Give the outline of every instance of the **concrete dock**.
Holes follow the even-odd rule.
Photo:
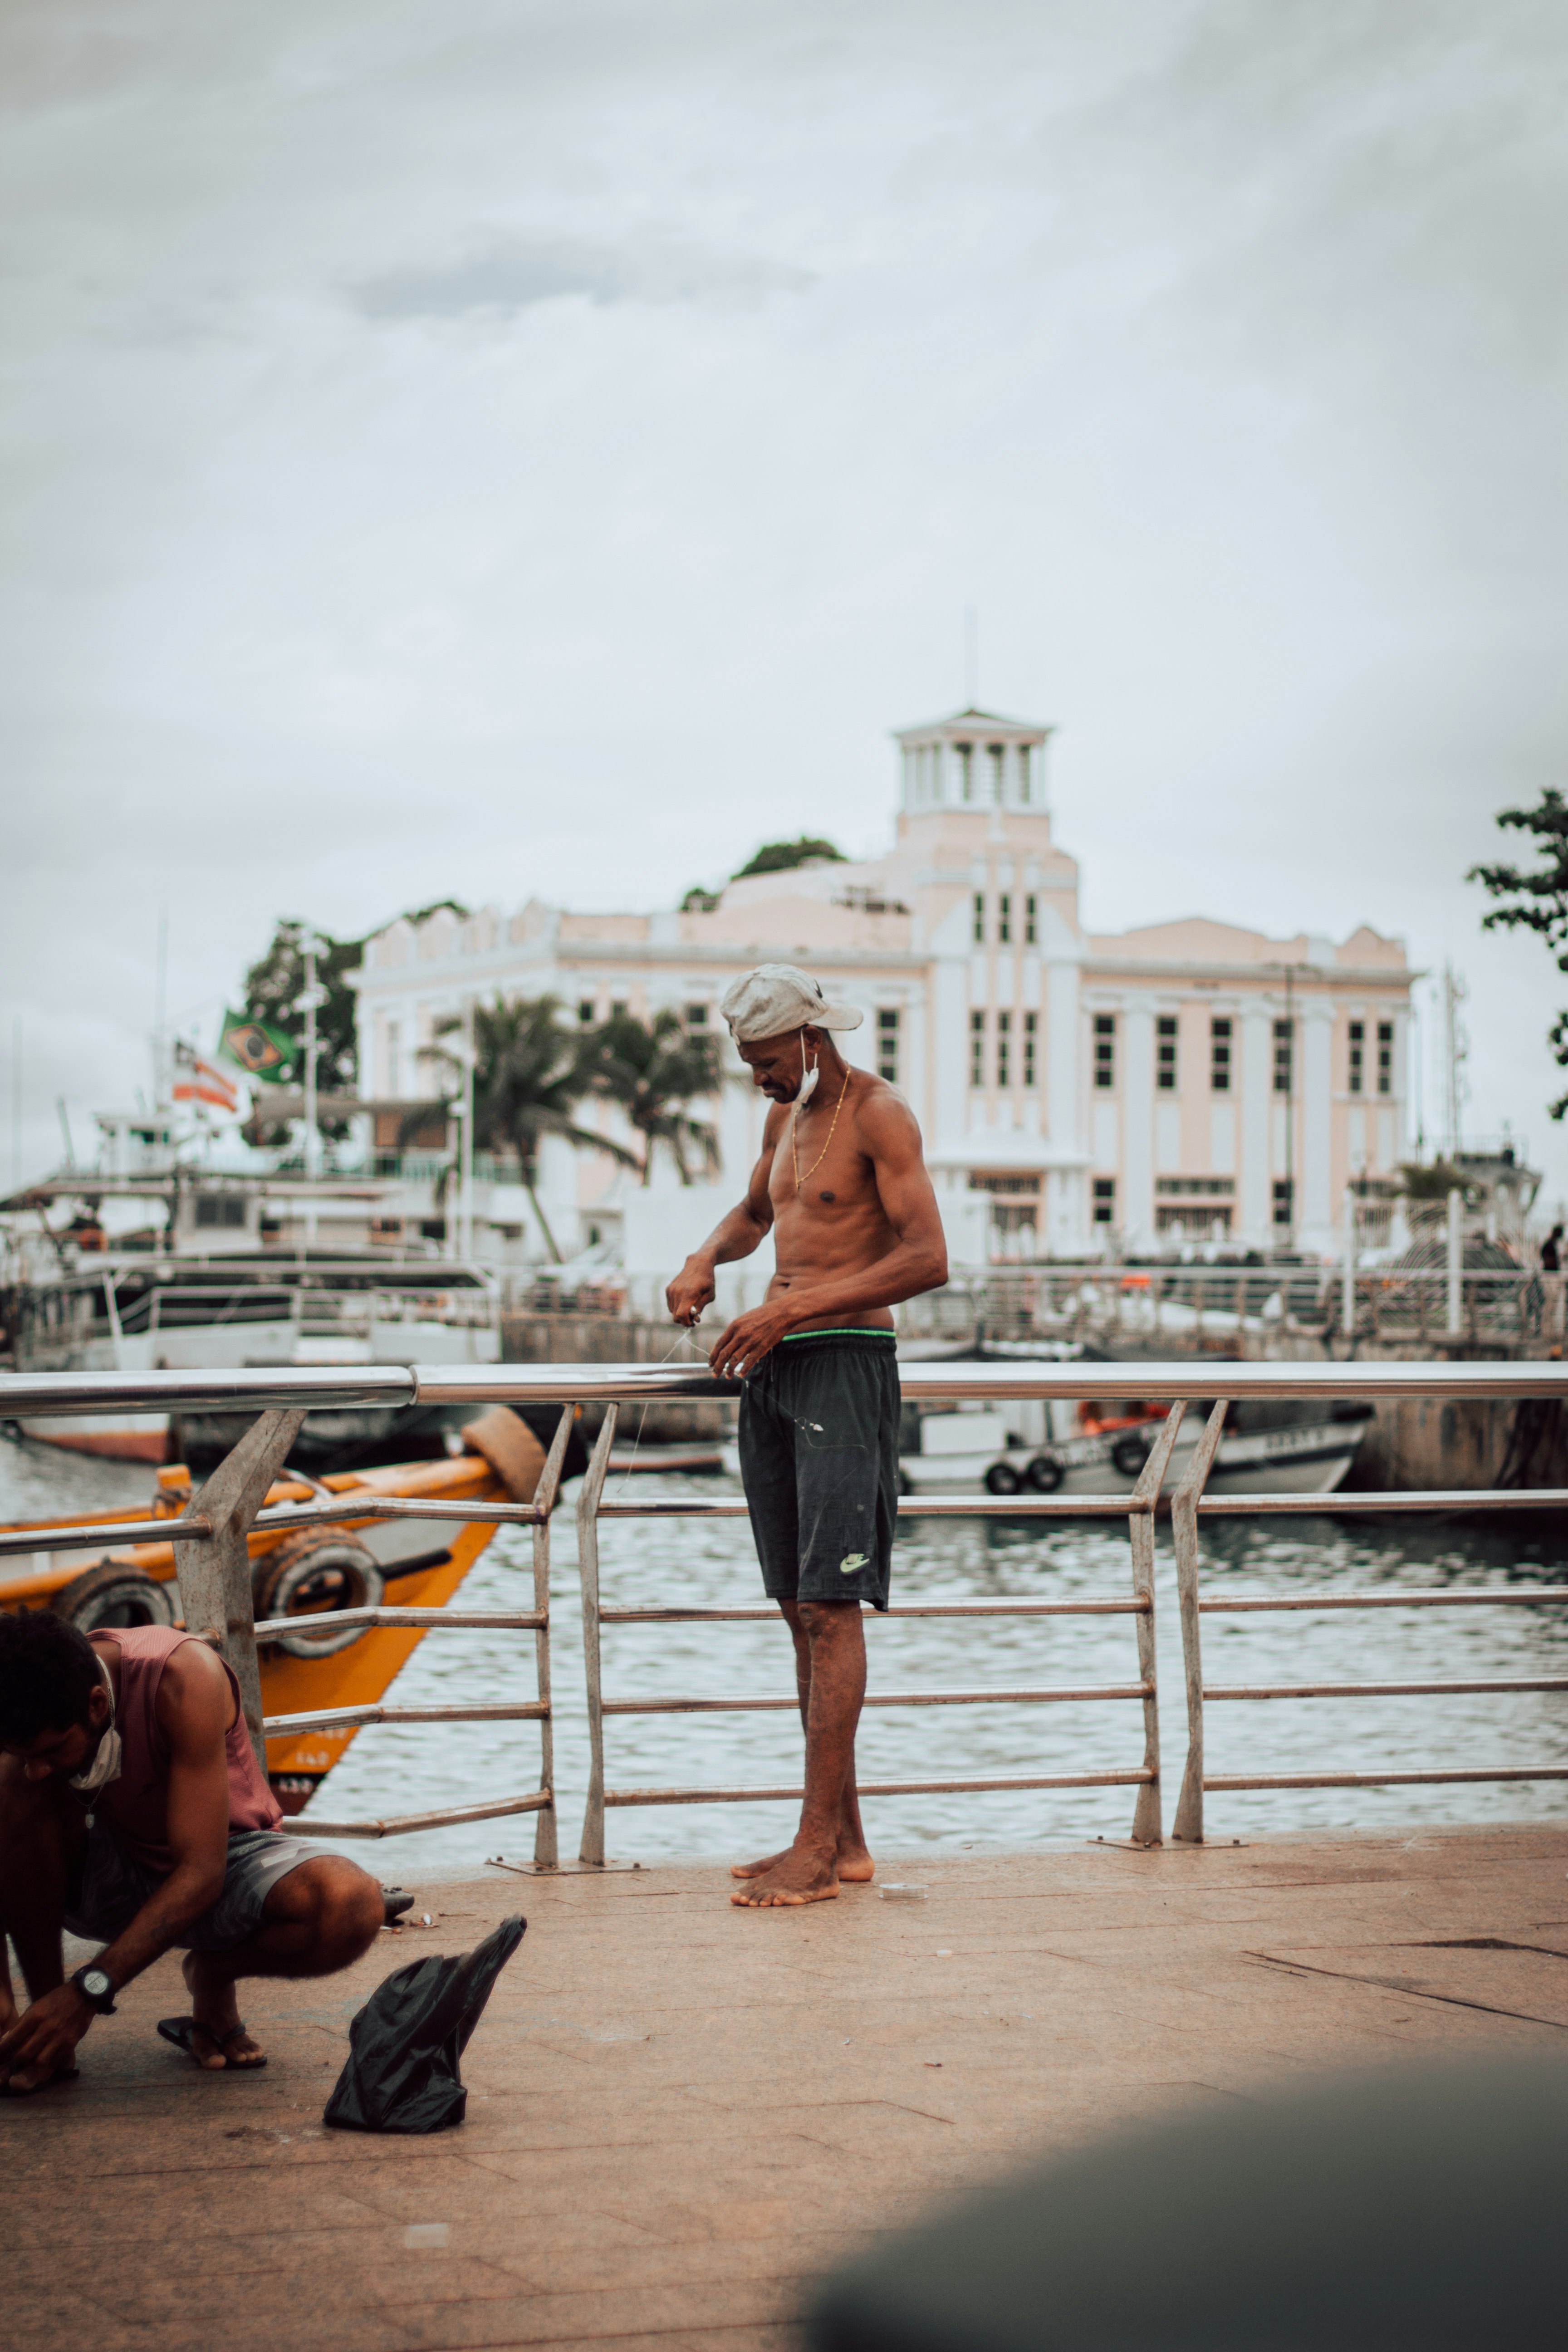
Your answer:
[[[246,2015],[272,2054],[258,2075],[204,2075],[153,2035],[154,2020],[187,2007],[174,1958],[163,1959],[87,2037],[79,2080],[30,2102],[0,2103],[5,2210],[5,2339],[9,2352],[158,2346],[161,2352],[458,2352],[458,2347],[586,2345],[753,2352],[790,2344],[802,2289],[845,2253],[1014,2159],[1184,2104],[1243,2098],[1266,2079],[1423,2053],[1568,2047],[1568,1832],[1528,1828],[1138,1851],[1106,1844],[1064,1853],[896,1862],[883,1876],[926,1884],[927,1900],[897,1904],[862,1888],[810,1909],[755,1915],[730,1907],[728,1875],[709,1866],[432,1885],[420,1897],[434,1925],[386,1935],[350,1975],[320,1984],[247,1986]],[[328,2133],[320,2111],[345,2055],[347,2021],[378,1979],[422,1950],[462,1950],[511,1909],[531,1924],[468,2053],[468,2120],[453,2133],[416,2141]]]

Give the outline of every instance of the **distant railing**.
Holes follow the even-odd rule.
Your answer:
[[[633,1517],[740,1517],[738,1499],[603,1500],[620,1402],[736,1395],[740,1382],[713,1381],[701,1365],[251,1369],[226,1373],[48,1374],[0,1378],[0,1422],[61,1412],[144,1411],[253,1412],[260,1414],[179,1519],[158,1523],[159,1538],[173,1541],[186,1624],[217,1645],[237,1671],[253,1739],[315,1726],[405,1720],[540,1720],[544,1739],[540,1789],[514,1798],[354,1824],[298,1818],[307,1834],[370,1836],[532,1810],[541,1813],[537,1859],[548,1867],[556,1853],[550,1742],[548,1528],[567,1437],[563,1414],[539,1489],[531,1503],[379,1501],[361,1491],[272,1514],[260,1507],[308,1409],[395,1403],[429,1405],[597,1403],[606,1408],[578,1505],[591,1782],[582,1844],[584,1861],[601,1863],[606,1807],[797,1797],[795,1788],[618,1788],[605,1782],[604,1725],[609,1716],[791,1707],[793,1699],[753,1694],[717,1699],[604,1692],[600,1632],[617,1623],[723,1623],[774,1617],[768,1605],[723,1610],[606,1608],[600,1589],[598,1525]],[[1138,1789],[1133,1837],[1154,1843],[1162,1837],[1153,1579],[1155,1513],[1184,1403],[1215,1396],[1215,1367],[1200,1361],[1095,1364],[994,1360],[901,1365],[907,1402],[1169,1400],[1173,1409],[1131,1495],[905,1499],[901,1512],[933,1518],[1127,1517],[1131,1558],[1131,1591],[1083,1601],[897,1603],[889,1616],[1026,1617],[1125,1613],[1134,1619],[1136,1673],[1108,1685],[873,1693],[867,1704],[930,1706],[1137,1700],[1144,1719],[1142,1762],[1083,1773],[956,1778],[868,1785],[865,1794],[1128,1785]],[[1568,1490],[1513,1489],[1415,1494],[1205,1496],[1228,1405],[1217,1402],[1172,1503],[1187,1696],[1188,1759],[1174,1834],[1201,1840],[1206,1790],[1397,1784],[1411,1780],[1568,1780],[1568,1766],[1434,1765],[1430,1769],[1205,1776],[1202,1735],[1205,1702],[1474,1691],[1568,1691],[1568,1676],[1212,1687],[1203,1682],[1200,1616],[1210,1610],[1564,1604],[1568,1585],[1412,1596],[1399,1592],[1203,1597],[1199,1591],[1198,1515],[1563,1510]],[[248,1530],[394,1517],[522,1522],[533,1528],[535,1609],[530,1612],[370,1610],[252,1623]],[[261,1719],[258,1641],[359,1623],[533,1630],[536,1642],[536,1696],[489,1706],[406,1710],[382,1705]],[[1568,1398],[1568,1367],[1560,1362],[1389,1363],[1226,1363],[1226,1400],[1408,1397],[1510,1400]],[[146,1540],[148,1522],[0,1530],[0,1554]]]

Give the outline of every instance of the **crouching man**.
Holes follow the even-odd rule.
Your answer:
[[[160,2026],[205,2069],[249,2069],[267,2062],[238,2016],[236,1984],[246,1976],[322,1977],[348,1967],[370,1947],[384,1919],[380,1886],[357,1865],[279,1832],[282,1816],[250,1746],[235,1675],[204,1641],[168,1628],[116,1629],[88,1636],[51,1613],[0,1614],[0,2095],[24,2095],[75,2074],[75,2050],[97,2015],[113,2015],[116,1994],[169,1948],[182,1948],[192,2015]],[[107,1948],[64,1980],[61,1927]],[[18,2015],[5,1953],[5,1932],[15,1945],[31,2000]]]

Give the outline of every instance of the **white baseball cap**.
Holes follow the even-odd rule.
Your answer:
[[[847,1031],[860,1026],[864,1017],[858,1007],[826,999],[819,984],[794,964],[767,961],[731,985],[721,1002],[721,1012],[737,1042],[755,1042],[809,1026],[834,1031]]]

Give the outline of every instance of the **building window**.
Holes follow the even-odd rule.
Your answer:
[[[1392,1095],[1394,1033],[1393,1023],[1381,1023],[1377,1024],[1377,1091],[1380,1096]]]
[[[1116,1180],[1112,1178],[1095,1178],[1092,1182],[1092,1223],[1098,1226],[1110,1226],[1114,1223],[1115,1211]]]
[[[985,1015],[983,1010],[973,1010],[970,1014],[971,1044],[970,1080],[972,1087],[982,1087],[984,1083],[984,1043]]]
[[[878,1013],[878,1038],[879,1075],[886,1082],[896,1085],[899,1081],[900,1014],[897,1009],[882,1008]]]
[[[997,1016],[996,1081],[998,1088],[1006,1089],[1010,1084],[1010,1058],[1012,1019],[1010,1011],[1001,1010]]]
[[[1173,1016],[1159,1016],[1157,1020],[1156,1085],[1160,1091],[1175,1091],[1177,1083],[1177,1019]]]
[[[578,1007],[578,1018],[580,1025],[586,1026],[594,1023],[595,1015],[595,1008],[593,1000],[580,1000]]]
[[[975,892],[973,900],[973,940],[975,944],[984,944],[985,938],[985,899],[983,892]]]
[[[1025,805],[1030,803],[1032,792],[1032,747],[1026,743],[1018,744],[1016,752],[1019,783],[1019,799]]]
[[[962,802],[967,803],[973,801],[973,745],[969,743],[958,743],[953,746],[958,764],[960,785],[959,798]]]
[[[1026,897],[1025,903],[1025,943],[1030,946],[1037,945],[1037,898],[1032,894]]]
[[[1114,1014],[1096,1014],[1093,1021],[1094,1055],[1093,1060],[1093,1082],[1096,1089],[1108,1090],[1113,1088],[1115,1082],[1115,1039],[1116,1023]]]
[[[700,1033],[707,1029],[709,1009],[706,1003],[689,1003],[685,1009],[685,1020],[689,1031]]]
[[[242,1195],[214,1194],[199,1194],[195,1196],[195,1221],[197,1228],[243,1229],[246,1222],[245,1202]]]
[[[1273,1092],[1289,1097],[1293,1093],[1293,1022],[1288,1018],[1274,1021]]]
[[[994,804],[999,806],[1003,803],[1005,792],[1005,749],[1002,744],[991,744],[987,749],[991,772],[991,796]]]
[[[1211,1092],[1226,1093],[1231,1090],[1233,1023],[1227,1015],[1211,1018]]]
[[[1360,1021],[1353,1021],[1349,1024],[1348,1089],[1351,1094],[1358,1095],[1363,1092],[1364,1041],[1364,1024]]]
[[[1004,893],[999,896],[997,934],[999,944],[1010,944],[1012,936],[1011,926],[1011,894]]]
[[[611,1020],[621,1021],[626,1019],[628,1013],[628,1003],[625,1001],[612,1001],[609,1010]]]
[[[1192,1176],[1156,1178],[1155,1231],[1184,1234],[1194,1238],[1213,1238],[1229,1233],[1234,1206],[1235,1180],[1227,1177]]]
[[[1023,1013],[1023,1084],[1026,1088],[1033,1088],[1037,1083],[1037,1014],[1031,1010]]]
[[[401,1035],[400,1024],[395,1020],[387,1024],[385,1034],[385,1083],[387,1093],[395,1098],[399,1096],[401,1075]]]
[[[1276,1229],[1289,1229],[1293,1223],[1293,1180],[1275,1180],[1272,1186],[1272,1221]]]

